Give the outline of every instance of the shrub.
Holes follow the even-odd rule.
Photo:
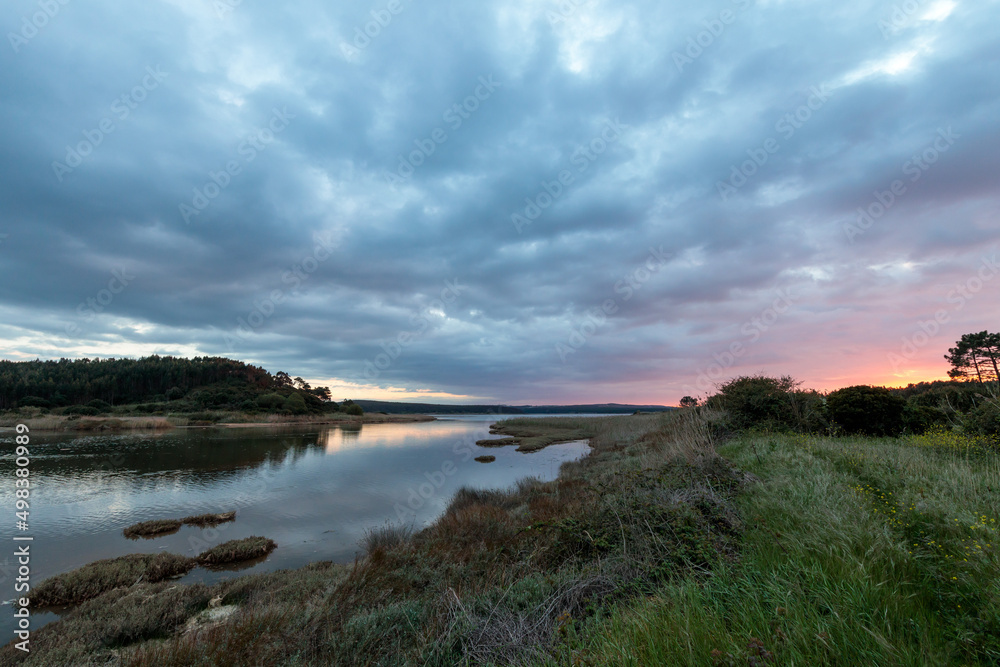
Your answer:
[[[906,432],[914,434],[923,434],[933,427],[947,423],[947,416],[944,411],[939,408],[921,404],[911,399],[905,405],[903,411],[903,427]]]
[[[294,415],[299,415],[304,414],[308,411],[304,400],[301,394],[297,393],[293,393],[284,401],[284,409],[288,412]]]
[[[171,401],[181,399],[184,395],[184,391],[179,388],[175,386],[169,389],[166,394],[166,398]]]
[[[830,419],[847,433],[877,436],[896,436],[903,432],[904,425],[903,416],[905,403],[903,399],[895,395],[885,388],[860,385],[837,390],[827,397],[827,405]]]
[[[996,400],[988,400],[970,411],[964,420],[965,428],[971,432],[986,435],[1000,435],[1000,403]]]
[[[274,410],[283,408],[285,404],[285,397],[275,393],[261,395],[256,400],[256,404],[261,408],[267,410]]]
[[[49,401],[43,398],[35,396],[26,396],[19,400],[20,407],[32,407],[47,408],[52,407],[52,403]]]
[[[89,401],[86,405],[90,407],[94,408],[102,412],[107,412],[111,411],[113,406],[109,403],[100,399],[96,399]]]
[[[797,426],[791,393],[797,384],[791,377],[774,378],[761,375],[737,377],[719,386],[719,393],[711,397],[707,404],[709,408],[719,408],[728,412],[728,426],[734,429],[757,428],[793,428]]]
[[[100,415],[102,411],[94,407],[82,405],[75,405],[64,409],[63,413],[67,415],[94,416]]]
[[[347,406],[345,410],[346,414],[354,416],[362,416],[364,413],[364,411],[360,405],[352,403],[351,405]]]

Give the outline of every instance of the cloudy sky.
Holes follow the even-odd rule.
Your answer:
[[[963,333],[998,328],[1000,213],[1000,4],[995,0],[858,1],[716,0],[706,3],[653,0],[394,0],[274,3],[255,0],[151,0],[134,6],[102,0],[10,0],[0,10],[0,116],[5,134],[0,158],[0,357],[12,359],[161,355],[227,355],[332,386],[335,397],[496,401],[515,403],[623,402],[674,403],[684,394],[704,394],[716,380],[759,371],[793,375],[818,390],[858,383],[899,384],[944,376],[943,352]]]

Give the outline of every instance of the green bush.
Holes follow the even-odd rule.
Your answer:
[[[346,414],[354,416],[362,416],[364,413],[364,411],[360,405],[352,403],[348,406],[345,409]]]
[[[943,410],[923,404],[911,399],[905,404],[903,412],[903,427],[906,432],[914,434],[922,434],[935,426],[947,423],[947,416]]]
[[[19,402],[20,407],[34,407],[47,408],[52,407],[52,403],[49,401],[43,398],[35,396],[26,396],[21,398]]]
[[[284,401],[284,409],[288,412],[294,415],[299,415],[307,413],[307,409],[305,401],[301,394],[297,393],[293,393]]]
[[[728,415],[727,426],[735,430],[750,428],[797,429],[801,426],[797,417],[792,393],[797,383],[790,377],[773,378],[761,375],[737,377],[719,386],[719,393],[708,399],[707,406],[724,410]],[[797,391],[796,395],[806,393]]]
[[[904,428],[904,413],[905,401],[885,388],[860,385],[845,388],[832,392],[827,398],[827,406],[830,419],[846,433],[876,436],[895,436],[901,434]]]
[[[982,403],[967,414],[964,421],[966,430],[976,433],[986,435],[1000,435],[1000,403],[996,400],[990,400]]]
[[[68,415],[95,416],[101,414],[101,410],[94,407],[81,405],[76,405],[64,409],[63,414]]]
[[[179,388],[175,386],[169,389],[166,393],[166,398],[171,401],[180,399],[184,397],[184,391]]]
[[[256,400],[256,404],[261,408],[267,410],[274,410],[283,408],[285,404],[285,397],[275,393],[261,395]]]
[[[86,405],[101,411],[102,412],[107,412],[111,411],[113,406],[109,403],[100,399],[96,399],[89,401]]]

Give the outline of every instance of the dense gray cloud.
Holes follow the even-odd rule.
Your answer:
[[[1000,46],[989,27],[1000,17],[999,3],[940,0],[842,3],[735,0],[705,4],[588,0],[446,3],[439,0],[271,5],[231,0],[169,0],[127,9],[109,2],[17,1],[0,9],[7,45],[0,49],[0,116],[4,121],[0,225],[0,355],[10,358],[192,354],[228,355],[326,383],[353,397],[428,396],[535,402],[605,401],[670,402],[739,372],[791,373],[820,389],[857,381],[903,383],[943,375],[941,353],[962,333],[996,326],[999,281],[988,272],[998,241]],[[927,341],[912,338],[940,310],[948,319]]]

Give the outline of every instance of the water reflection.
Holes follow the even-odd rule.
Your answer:
[[[35,582],[99,559],[131,553],[170,552],[193,556],[220,542],[259,534],[275,540],[280,547],[268,558],[244,565],[240,574],[301,566],[317,560],[351,561],[366,527],[404,520],[420,528],[437,518],[459,486],[505,487],[526,476],[554,479],[562,462],[579,457],[588,449],[581,443],[556,446],[528,456],[508,448],[484,450],[473,443],[487,437],[491,417],[407,424],[377,424],[324,427],[178,429],[167,433],[87,436],[64,435],[34,436],[31,444],[33,557],[32,574]],[[237,520],[209,530],[185,525],[175,532],[146,540],[127,540],[120,531],[137,521],[237,510]],[[212,581],[235,575],[233,570],[194,570],[181,581]],[[0,456],[0,475],[10,480],[15,463],[12,455]],[[14,485],[1,485],[4,507],[14,506]],[[0,565],[0,586],[12,591],[9,569]],[[12,618],[3,614],[1,632],[12,638]],[[474,456],[493,454],[498,459],[487,466],[475,462]]]

